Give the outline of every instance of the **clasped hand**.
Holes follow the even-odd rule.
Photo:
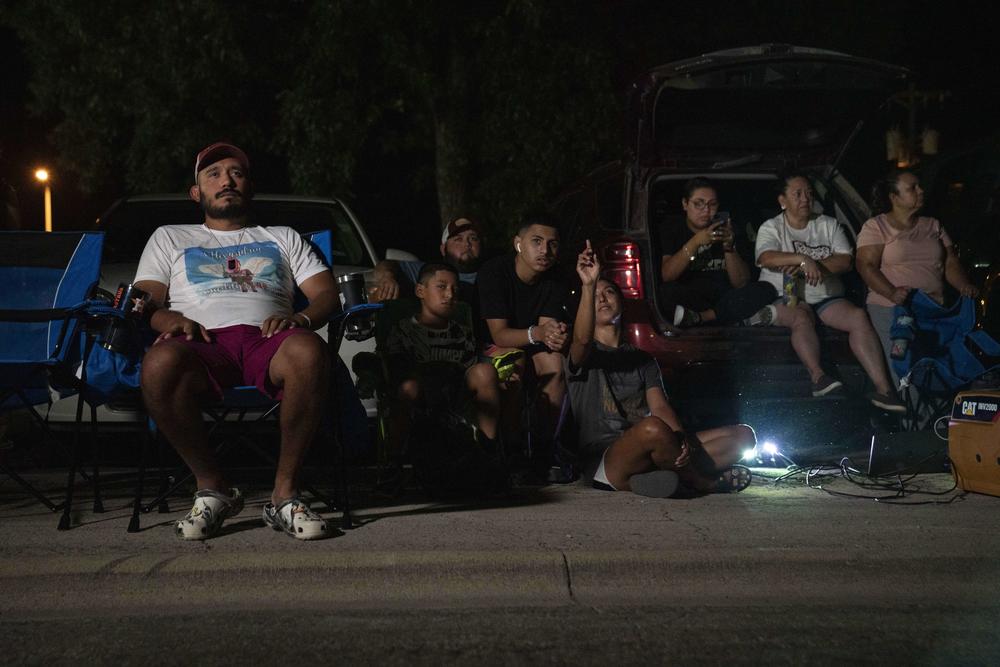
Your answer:
[[[552,351],[556,352],[561,351],[567,342],[568,334],[568,329],[565,323],[554,320],[548,320],[545,322],[534,326],[534,338],[537,342],[542,343]]]

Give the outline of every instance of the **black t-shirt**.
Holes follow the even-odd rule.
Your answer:
[[[682,248],[686,245],[695,257],[677,280],[682,283],[687,279],[694,279],[714,274],[718,275],[725,271],[726,254],[721,242],[695,247],[690,242],[693,234],[683,219],[666,226],[661,233],[662,251],[665,256],[683,252]],[[754,253],[745,237],[739,234],[739,228],[734,225],[735,238],[734,245],[737,252],[744,260]]]
[[[505,255],[488,261],[479,269],[478,280],[480,314],[483,319],[505,319],[511,328],[524,329],[537,324],[540,317],[547,317],[563,321],[568,320],[565,310],[567,288],[564,281],[560,280],[554,268],[541,275],[535,284],[525,284],[515,273],[515,255]],[[493,339],[487,338],[483,341],[490,344]]]
[[[684,252],[681,247],[686,246],[695,256],[679,279],[688,274],[725,271],[725,254],[721,243],[716,243],[700,246],[694,246],[690,241],[693,235],[684,220],[670,225],[664,230],[661,237],[663,242],[663,255],[671,255]]]

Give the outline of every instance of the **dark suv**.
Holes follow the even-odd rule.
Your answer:
[[[808,375],[795,356],[786,329],[707,326],[677,331],[657,303],[661,255],[677,250],[663,247],[661,237],[668,225],[684,222],[680,204],[684,182],[701,174],[717,181],[721,203],[751,247],[760,223],[778,213],[775,191],[777,172],[793,166],[810,174],[818,205],[854,235],[870,214],[867,204],[838,168],[838,161],[868,115],[881,108],[890,95],[906,83],[908,72],[902,68],[828,51],[779,45],[767,45],[713,53],[653,69],[632,86],[627,112],[625,157],[590,173],[554,200],[553,208],[561,224],[567,264],[587,237],[596,242],[606,273],[624,288],[627,339],[659,360],[671,397],[694,428],[741,420],[755,426],[761,439],[776,439],[792,446],[825,445],[838,440],[837,420],[850,420],[869,411],[855,397],[866,380],[840,332],[822,331],[825,365],[841,376],[848,388],[847,397],[811,399]],[[860,305],[863,297],[860,280],[852,274],[845,279],[850,296]],[[744,257],[754,267],[754,257]]]

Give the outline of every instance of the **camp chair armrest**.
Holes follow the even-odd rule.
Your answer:
[[[72,309],[62,308],[54,309],[9,310],[0,310],[0,321],[25,323],[36,322],[44,322],[65,319],[72,313]]]

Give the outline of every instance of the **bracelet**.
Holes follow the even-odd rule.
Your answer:
[[[312,329],[312,323],[311,318],[303,312],[299,312],[294,315],[298,315],[304,318],[307,324],[308,328]]]
[[[691,254],[686,245],[682,246],[682,250],[685,256],[687,256],[689,261],[693,262],[696,258],[695,254]]]
[[[799,265],[800,268],[804,268],[806,263],[806,262],[804,259]]]
[[[528,341],[530,345],[534,345],[538,342],[533,338],[532,334],[532,330],[534,327],[534,325],[532,325],[528,327],[527,331]]]

